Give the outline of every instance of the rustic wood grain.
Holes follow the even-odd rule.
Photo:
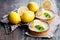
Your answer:
[[[49,39],[41,38],[37,38],[31,37],[24,35],[24,30],[22,30],[19,28],[18,27],[15,31],[8,35],[5,34],[5,31],[3,27],[1,25],[0,28],[1,26],[0,31],[0,40],[60,40],[60,24],[56,33],[55,33],[53,38]],[[19,8],[18,7],[27,5],[28,2],[33,1],[37,2],[39,5],[41,4],[39,0],[0,0],[0,20],[2,16],[6,14],[8,14],[8,12],[15,9],[15,8]],[[60,1],[58,0],[57,0],[57,4],[59,12],[60,13],[60,2],[59,4]],[[60,15],[60,14],[59,14],[59,15]]]

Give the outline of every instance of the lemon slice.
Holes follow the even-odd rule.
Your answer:
[[[28,8],[24,6],[20,6],[22,7],[18,8],[17,12],[19,13],[17,14],[20,14],[21,17],[24,11],[28,11]]]
[[[43,14],[42,10],[39,14],[38,12],[38,16],[37,14],[38,17],[43,15]]]
[[[52,4],[50,0],[46,0],[42,3],[42,7],[45,9],[51,9],[52,5]]]
[[[43,16],[43,12],[44,11],[40,10],[36,12],[36,17],[38,17]]]
[[[34,22],[32,22],[31,28],[36,28],[34,26]]]

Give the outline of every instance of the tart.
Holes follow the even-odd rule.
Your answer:
[[[55,17],[55,13],[51,10],[42,9],[40,10],[36,13],[36,18],[40,19],[41,21],[48,22],[49,23],[53,21]]]
[[[36,19],[30,23],[28,29],[28,33],[34,36],[42,36],[47,35],[50,29],[49,25],[48,24],[48,23],[43,22],[37,19]]]

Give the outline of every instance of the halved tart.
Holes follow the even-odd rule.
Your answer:
[[[37,19],[36,19],[30,23],[28,29],[28,33],[35,36],[42,36],[47,35],[50,29],[49,25],[48,24],[48,23],[43,22]]]

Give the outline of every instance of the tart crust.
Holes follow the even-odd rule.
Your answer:
[[[28,28],[28,33],[35,36],[43,36],[47,35],[50,29],[50,26],[46,31],[40,32],[33,31],[29,29]]]

